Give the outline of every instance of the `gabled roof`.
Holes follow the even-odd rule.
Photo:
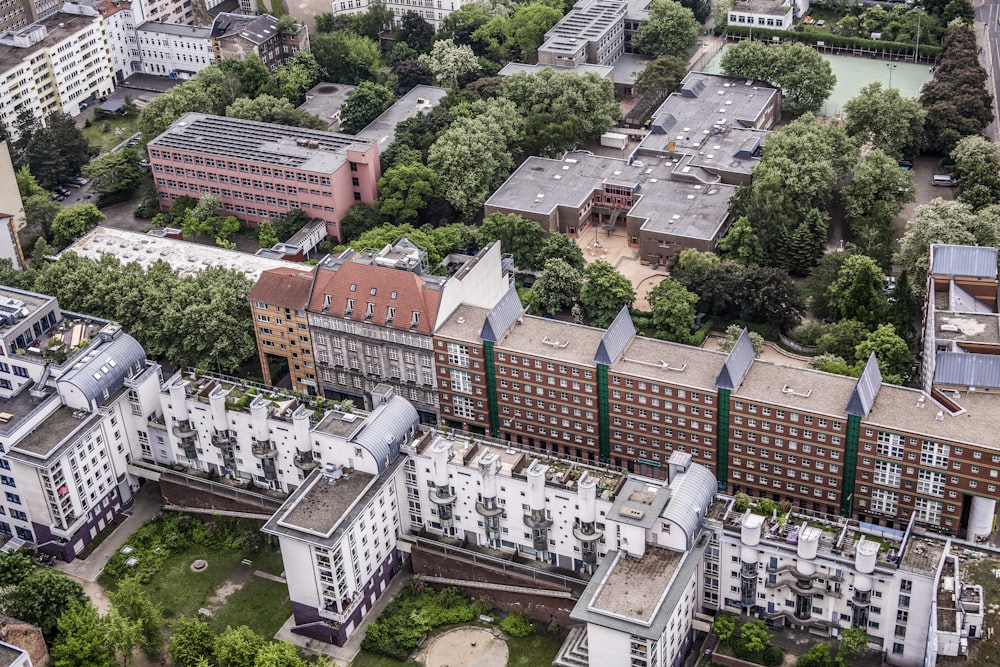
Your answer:
[[[308,306],[313,276],[312,270],[303,266],[302,270],[290,268],[278,268],[264,271],[251,291],[249,296],[250,300],[298,310],[303,310]]]
[[[964,387],[979,389],[1000,389],[1000,357],[992,355],[955,352],[943,352],[936,355],[933,384],[938,385]]]
[[[257,16],[250,16],[224,12],[215,17],[212,26],[212,36],[218,38],[238,36],[257,45],[264,43],[277,33],[278,21],[275,17],[266,14]]]
[[[932,275],[969,277],[978,278],[997,278],[998,249],[993,247],[932,244],[930,271]]]
[[[619,359],[628,345],[636,335],[636,330],[627,307],[623,307],[602,337],[594,358],[595,363],[607,365],[612,365]]]
[[[406,331],[430,335],[433,329],[441,296],[439,281],[429,283],[417,272],[353,261],[349,255],[344,261],[318,266],[308,307],[309,311]],[[348,304],[353,299],[353,310],[348,311]],[[415,317],[416,312],[416,326],[411,326]],[[389,308],[393,308],[391,321]]]
[[[866,418],[871,409],[882,383],[882,376],[874,352],[870,356],[863,371],[858,380],[846,406],[845,410],[847,414]]]
[[[524,314],[524,308],[515,289],[509,289],[496,305],[489,311],[479,337],[484,341],[497,342],[503,337],[516,320]]]
[[[721,389],[733,391],[739,387],[756,357],[752,342],[749,337],[748,330],[744,328],[729,354],[723,367],[716,381],[716,386]]]

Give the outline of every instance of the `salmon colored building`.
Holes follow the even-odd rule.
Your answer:
[[[312,219],[324,220],[329,237],[341,239],[340,222],[350,207],[358,203],[372,203],[377,196],[377,184],[381,171],[377,141],[354,136],[190,112],[147,145],[161,209],[167,209],[173,200],[181,196],[198,198],[208,193],[219,198],[222,214],[234,216],[254,227],[264,220],[273,221],[294,209],[300,209]]]

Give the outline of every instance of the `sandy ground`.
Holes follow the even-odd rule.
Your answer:
[[[462,627],[447,632],[431,640],[416,658],[427,667],[505,667],[508,659],[508,649],[506,643],[491,631],[476,627]]]

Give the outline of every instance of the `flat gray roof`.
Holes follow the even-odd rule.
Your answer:
[[[315,430],[334,435],[344,439],[348,439],[361,428],[367,417],[363,415],[349,414],[334,410],[330,410],[316,426]]]
[[[0,73],[20,63],[33,53],[44,47],[51,46],[62,41],[100,19],[100,15],[86,16],[57,12],[51,16],[14,31],[3,33],[2,37],[8,37],[25,33],[35,26],[44,26],[47,32],[47,37],[28,47],[21,47],[6,45],[0,45]]]
[[[645,219],[640,229],[647,232],[705,240],[715,240],[728,219],[730,200],[736,191],[736,187],[719,183],[705,184],[674,180],[651,182],[640,190],[641,196],[629,212],[628,217]]]
[[[620,360],[611,367],[611,372],[619,372],[646,378],[650,380],[712,391],[715,387],[715,381],[727,358],[727,354],[692,346],[637,336],[626,348]]]
[[[479,335],[489,311],[488,309],[464,304],[457,308],[438,330],[436,334],[460,340],[466,340],[477,344],[481,343]]]
[[[65,406],[61,406],[42,421],[39,426],[26,437],[9,447],[8,457],[30,465],[43,465],[60,453],[69,442],[71,436],[83,434],[98,423],[102,418],[100,414],[74,410]]]
[[[534,316],[525,316],[522,324],[512,326],[498,344],[503,350],[522,353],[580,365],[594,367],[594,357],[605,330]]]
[[[783,16],[791,10],[791,5],[781,0],[738,0],[729,11],[744,12],[751,12],[755,14],[764,14],[779,15]]]
[[[576,52],[582,46],[590,42],[596,41],[625,16],[626,4],[623,0],[579,0],[545,35],[545,39],[538,51],[565,52]]]
[[[650,61],[650,59],[637,54],[629,53],[623,53],[615,62],[612,67],[613,71],[613,80],[615,84],[622,85],[630,85],[634,83],[636,79],[646,68]]]
[[[842,417],[857,383],[855,378],[757,360],[751,366],[739,388],[732,393],[734,398],[826,414],[836,417]]]
[[[935,339],[987,343],[996,344],[1000,343],[1000,315],[993,314],[960,313],[936,311],[934,315],[935,333]]]
[[[184,37],[198,39],[210,39],[212,31],[210,27],[201,27],[175,23],[165,23],[150,21],[137,26],[136,32],[148,32],[173,36],[178,37]]]
[[[165,131],[148,144],[148,148],[199,152],[211,155],[325,174],[333,173],[347,161],[347,149],[364,152],[371,147],[373,140],[369,138],[197,113],[189,113],[175,122]]]
[[[439,87],[423,85],[418,85],[409,91],[356,135],[359,140],[377,143],[380,155],[394,142],[396,126],[401,122],[420,114],[428,112],[439,104],[441,100],[447,95],[447,91]]]
[[[306,93],[305,100],[298,108],[314,115],[320,118],[329,125],[333,123],[336,116],[349,95],[355,90],[356,86],[323,82],[315,86]]]
[[[544,69],[551,69],[558,73],[575,73],[583,75],[589,72],[593,72],[604,78],[611,78],[615,70],[615,67],[586,63],[582,63],[572,67],[568,66],[564,67],[546,64],[531,64],[511,62],[506,64],[496,75],[503,77],[523,72],[529,74],[535,74]]]

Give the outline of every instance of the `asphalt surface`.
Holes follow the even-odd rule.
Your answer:
[[[996,76],[994,69],[1000,64],[1000,0],[974,0],[977,39],[981,47],[980,54],[980,61],[988,73],[987,89],[993,94],[994,116],[995,120],[985,130],[987,135],[996,142],[997,136],[997,123],[1000,118],[1000,114],[997,113],[1000,96],[1000,77]]]

